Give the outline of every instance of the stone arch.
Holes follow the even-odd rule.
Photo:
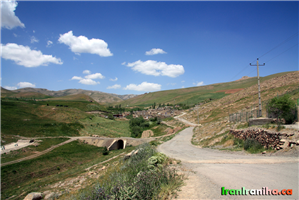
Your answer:
[[[117,140],[114,140],[107,149],[110,151],[110,150],[125,149],[126,141],[121,139]]]

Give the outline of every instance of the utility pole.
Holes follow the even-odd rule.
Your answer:
[[[198,114],[198,118],[197,116],[198,120],[198,125],[199,123],[199,105],[197,105],[198,109],[197,108]]]
[[[258,117],[261,117],[262,115],[262,111],[261,100],[260,89],[260,85],[259,72],[259,60],[257,57],[257,64],[252,64],[250,63],[251,66],[257,66],[257,70],[258,84],[258,89],[259,105],[259,110]],[[265,66],[265,63],[264,63],[260,65],[261,66]]]

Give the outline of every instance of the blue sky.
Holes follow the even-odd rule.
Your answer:
[[[1,8],[2,17],[1,22],[1,85],[8,89],[15,89],[27,87],[45,88],[51,90],[76,89],[85,89],[120,94],[141,94],[147,92],[192,87],[236,80],[244,76],[256,76],[256,68],[248,64],[256,62],[256,58],[267,65],[260,67],[260,77],[281,72],[298,70],[298,2],[166,2],[104,2],[98,1],[86,2],[68,1],[64,2],[24,1],[3,1]]]

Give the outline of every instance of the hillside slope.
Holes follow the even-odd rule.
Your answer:
[[[220,99],[232,93],[234,93],[254,85],[258,82],[256,77],[248,77],[235,81],[223,83],[219,83],[210,85],[194,87],[181,89],[169,90],[149,93],[137,96],[121,102],[121,104],[125,105],[134,106],[147,106],[151,105],[155,102],[156,104],[163,103],[167,104],[168,103],[172,104],[181,103],[190,105],[199,103],[207,99]],[[291,72],[284,72],[260,78],[261,83],[270,79],[274,77],[278,77],[286,75]]]
[[[191,142],[196,145],[202,145],[204,144],[210,146],[224,137],[225,131],[229,130],[232,128],[236,128],[237,124],[229,121],[229,114],[240,112],[246,113],[244,112],[256,111],[258,108],[258,86],[256,84],[245,89],[220,99],[209,102],[191,110],[181,117],[196,124],[200,123],[203,126],[197,127],[194,131],[194,135]],[[299,97],[299,71],[288,73],[281,76],[277,76],[272,75],[271,79],[265,80],[261,83],[262,116],[266,116],[266,102],[277,95],[282,95],[286,93],[290,93],[292,100],[297,100]]]
[[[6,97],[14,97],[39,98],[60,97],[72,95],[82,94],[86,95],[90,97],[95,101],[101,103],[107,103],[120,102],[124,99],[132,98],[133,97],[137,95],[131,95],[133,94],[125,95],[121,95],[106,93],[98,91],[85,90],[81,89],[70,89],[55,91],[53,91],[41,88],[23,88],[12,91],[7,90],[3,88],[2,87],[2,91],[4,91],[4,95],[1,96]]]

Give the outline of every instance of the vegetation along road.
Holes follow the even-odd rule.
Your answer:
[[[158,146],[158,150],[170,157],[181,160],[185,171],[189,171],[189,178],[179,194],[178,199],[204,199],[243,198],[256,198],[282,199],[287,198],[294,199],[298,199],[298,165],[299,159],[296,157],[286,157],[259,155],[248,155],[244,153],[226,152],[210,149],[196,147],[191,144],[191,140],[193,132],[193,127],[189,127],[178,134],[173,139]],[[243,186],[246,189],[261,189],[267,187],[272,190],[277,188],[279,192],[284,189],[292,189],[292,195],[259,196],[253,195],[242,196],[242,195],[235,196],[225,195],[221,195],[221,190],[222,186],[226,189],[241,189]]]

